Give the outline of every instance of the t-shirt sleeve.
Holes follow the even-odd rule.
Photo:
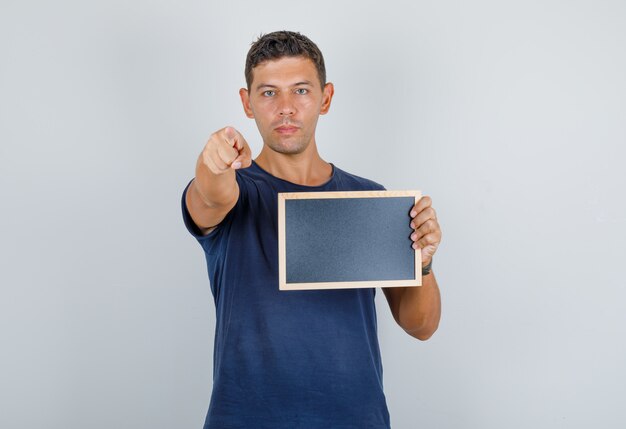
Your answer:
[[[187,207],[186,200],[186,195],[193,178],[184,189],[181,200],[181,205],[183,220],[188,232],[202,244],[214,240],[220,233],[226,224],[230,224],[236,208],[237,206],[242,204],[242,201],[247,193],[247,189],[242,178],[236,173],[236,178],[240,190],[238,199],[235,205],[227,214],[220,224],[208,234],[203,235],[199,227],[195,223],[192,218]]]

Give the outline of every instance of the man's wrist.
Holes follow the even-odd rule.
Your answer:
[[[428,264],[422,267],[422,276],[426,276],[426,275],[430,274],[432,266],[432,257],[431,259],[428,263]]]

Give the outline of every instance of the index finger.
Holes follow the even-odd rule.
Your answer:
[[[227,143],[233,147],[239,152],[243,147],[243,138],[241,134],[233,127],[228,126],[224,128],[224,136]]]

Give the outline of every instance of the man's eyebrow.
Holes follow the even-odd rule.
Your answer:
[[[277,88],[277,86],[269,84],[262,83],[256,86],[256,90],[260,90],[262,88]]]
[[[278,86],[270,84],[264,83],[259,83],[261,84],[257,85],[255,89],[258,91],[264,88],[268,88],[273,89],[278,88]],[[299,86],[304,85],[313,86],[313,85],[310,81],[306,80],[304,81],[300,81],[293,84],[290,86]]]

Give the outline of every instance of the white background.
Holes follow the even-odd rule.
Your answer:
[[[237,92],[244,84],[243,67],[248,46],[260,33],[283,29],[301,31],[321,46],[336,93],[331,112],[320,120],[317,137],[321,155],[341,168],[384,184],[389,189],[420,189],[434,199],[444,237],[433,264],[444,298],[441,329],[428,342],[420,343],[397,328],[380,290],[377,299],[387,398],[394,428],[615,428],[626,420],[626,317],[624,269],[626,233],[625,173],[626,113],[626,4],[622,1],[328,1],[310,2],[90,1],[2,1],[0,9],[0,428],[201,428],[210,396],[214,313],[202,249],[185,230],[180,215],[180,194],[193,173],[196,159],[210,133],[228,124],[242,130],[257,155],[262,145],[253,121],[244,118]]]

